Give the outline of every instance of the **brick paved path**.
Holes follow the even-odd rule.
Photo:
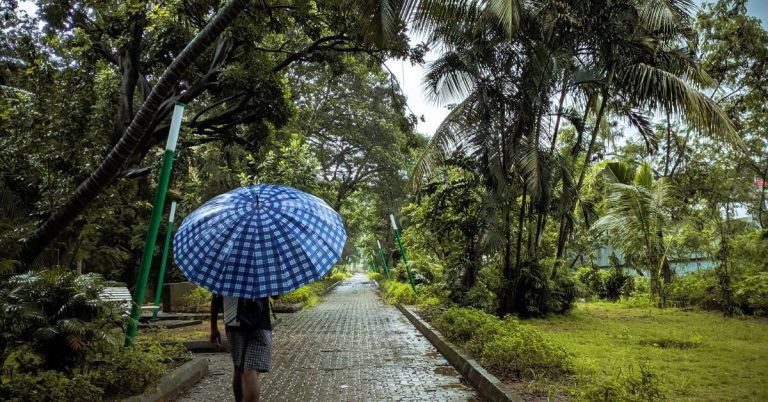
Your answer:
[[[323,303],[295,314],[283,316],[283,321],[275,328],[272,371],[262,376],[262,401],[479,401],[476,393],[420,333],[393,307],[381,302],[375,292],[375,284],[368,282],[363,274],[357,274],[324,297]],[[179,401],[231,401],[231,360],[227,354],[211,354],[209,375],[179,399]]]

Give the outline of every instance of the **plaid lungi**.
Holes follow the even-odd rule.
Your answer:
[[[241,369],[253,369],[259,372],[269,372],[272,344],[272,334],[270,330],[258,329],[241,329],[228,327],[226,330],[234,366]]]

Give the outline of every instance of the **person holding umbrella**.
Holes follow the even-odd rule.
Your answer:
[[[221,347],[221,339],[216,319],[218,312],[222,310],[234,366],[233,391],[237,401],[250,402],[259,400],[259,373],[269,372],[272,343],[272,335],[268,297],[284,294],[321,278],[340,257],[346,238],[346,232],[339,215],[320,198],[289,187],[269,185],[256,185],[239,188],[213,198],[185,218],[174,238],[174,259],[183,272],[191,281],[212,291],[215,295],[212,302],[211,325],[211,341]]]

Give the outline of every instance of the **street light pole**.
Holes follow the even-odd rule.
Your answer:
[[[378,248],[379,246],[380,257],[382,261],[388,281],[390,278],[391,280],[389,270],[383,250],[383,249],[379,240],[377,240]]]
[[[137,332],[137,327],[141,312],[141,308],[145,297],[148,277],[151,266],[154,249],[158,233],[171,173],[176,146],[185,107],[185,104],[177,102],[174,109],[165,152],[159,177],[149,226],[145,242],[138,276],[133,298],[132,310],[128,328],[126,333],[125,346],[131,346]]]
[[[177,202],[172,200],[170,209],[168,225],[167,226],[165,243],[161,263],[154,303],[155,308],[153,312],[153,320],[156,320],[160,303],[164,281],[165,273],[166,272],[167,258],[170,243],[171,243]]]
[[[414,292],[416,292],[415,284],[412,272],[411,271],[406,254],[403,244],[402,244],[400,232],[398,228],[393,214],[390,214],[390,218],[391,222],[401,253],[404,265],[405,265],[410,283]]]

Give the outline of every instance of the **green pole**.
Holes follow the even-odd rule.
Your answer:
[[[380,257],[382,261],[387,278],[389,280],[391,279],[389,270],[383,250],[379,241],[377,239],[377,243],[379,248]]]
[[[153,315],[153,320],[156,320],[160,303],[166,269],[168,252],[172,237],[176,207],[176,201],[172,201],[171,204],[164,248],[162,256],[161,264],[155,296]]]
[[[405,265],[410,283],[414,292],[416,292],[415,284],[413,276],[408,261],[404,247],[401,240],[400,232],[398,228],[393,214],[390,214],[390,218],[391,222],[403,260],[404,265]]]
[[[137,326],[141,313],[141,307],[145,297],[147,282],[161,219],[170,178],[175,150],[185,106],[183,103],[176,103],[174,110],[165,152],[160,173],[150,222],[146,237],[136,285],[134,291],[132,309],[129,325],[126,333],[125,346],[131,346],[137,331]]]

